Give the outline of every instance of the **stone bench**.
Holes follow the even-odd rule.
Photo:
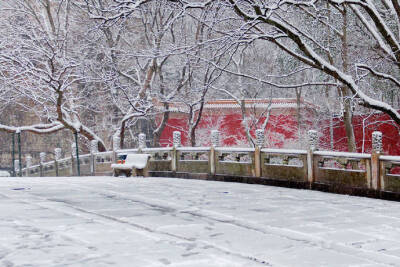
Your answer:
[[[127,177],[134,176],[140,176],[147,177],[149,176],[148,172],[149,158],[152,156],[148,154],[127,154],[125,160],[121,160],[121,163],[112,164],[111,167],[113,170],[113,174],[116,178],[122,174],[123,174]]]

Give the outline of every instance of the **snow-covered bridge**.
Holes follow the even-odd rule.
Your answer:
[[[162,178],[65,177],[39,178],[2,178],[0,185],[0,266],[109,266],[228,266],[364,266],[400,266],[400,203],[310,191],[246,184]]]
[[[371,153],[356,153],[325,151],[318,150],[318,135],[316,131],[309,131],[309,148],[305,150],[264,148],[262,145],[265,137],[263,130],[256,130],[257,140],[255,147],[221,147],[219,140],[219,131],[213,131],[211,137],[211,147],[181,147],[181,132],[175,131],[173,135],[174,147],[146,148],[146,135],[139,134],[139,148],[127,149],[118,149],[119,140],[114,140],[113,151],[97,152],[97,141],[93,139],[90,154],[80,155],[76,153],[77,149],[73,145],[70,157],[61,158],[61,150],[56,147],[54,161],[46,161],[46,153],[41,153],[40,163],[32,166],[30,157],[26,157],[26,168],[22,168],[21,161],[14,165],[19,166],[18,175],[35,176],[103,176],[112,174],[112,164],[123,158],[128,154],[149,154],[150,158],[146,173],[154,177],[174,177],[229,181],[314,189],[324,191],[366,196],[394,200],[400,200],[400,156],[387,156],[382,153],[382,133],[375,131],[373,135],[374,145]]]

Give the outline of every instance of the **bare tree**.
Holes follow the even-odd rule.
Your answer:
[[[86,88],[83,84],[86,78],[84,64],[78,59],[83,56],[78,38],[81,33],[77,32],[77,25],[72,25],[70,18],[72,14],[70,1],[64,1],[57,3],[48,0],[36,2],[25,0],[19,0],[8,4],[3,10],[12,10],[7,20],[3,22],[2,28],[6,30],[8,34],[4,44],[4,48],[0,54],[0,59],[5,80],[11,80],[13,85],[10,89],[15,91],[19,95],[15,99],[15,104],[36,114],[47,123],[28,129],[32,131],[45,133],[65,128],[74,132],[78,132],[90,140],[99,140],[99,150],[103,152],[106,148],[104,142],[88,127],[84,125],[81,118],[82,112],[85,108],[85,100]]]

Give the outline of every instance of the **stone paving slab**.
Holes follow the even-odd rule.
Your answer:
[[[200,266],[343,266],[400,266],[400,203],[387,201],[310,191],[256,185],[162,178],[62,177],[58,178],[0,178],[0,266]]]

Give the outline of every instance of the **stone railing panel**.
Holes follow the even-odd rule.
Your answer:
[[[35,166],[31,166],[28,171],[29,176],[32,177],[39,177],[40,175],[40,165],[33,165]]]
[[[91,165],[91,156],[90,154],[86,154],[84,155],[79,155],[80,169],[81,176],[89,176],[92,174]]]
[[[149,169],[153,171],[172,171],[171,164],[172,158],[173,148],[169,147],[165,147],[161,148],[146,148],[142,149],[142,153],[150,154],[151,156],[149,163]]]
[[[180,147],[177,151],[177,172],[200,173],[210,173],[209,158],[210,148],[183,147]]]
[[[222,175],[243,176],[255,176],[256,174],[254,163],[255,159],[255,149],[251,148],[234,148],[228,149],[219,147],[215,149],[215,170],[216,174]]]
[[[56,176],[55,162],[53,161],[49,161],[51,162],[46,162],[42,164],[43,172],[43,176],[48,177],[52,176],[50,177]]]
[[[280,150],[282,151],[277,150],[263,149],[261,152],[261,176],[281,180],[285,180],[303,182],[307,182],[307,151],[287,150],[288,151]]]
[[[93,163],[95,167],[94,168],[94,175],[99,176],[108,175],[112,174],[111,165],[113,162],[113,154],[112,150],[107,152],[98,152],[93,154]]]
[[[314,182],[321,183],[344,185],[345,187],[364,188],[370,188],[371,186],[370,168],[371,164],[370,154],[346,153],[323,151],[318,151],[314,153],[313,164],[316,178]]]
[[[69,158],[65,158],[58,161],[58,168],[59,176],[70,176],[71,174],[71,170],[72,164],[71,157],[67,157]]]
[[[400,157],[398,156],[380,156],[380,177],[381,189],[384,191],[396,192],[400,192]]]

